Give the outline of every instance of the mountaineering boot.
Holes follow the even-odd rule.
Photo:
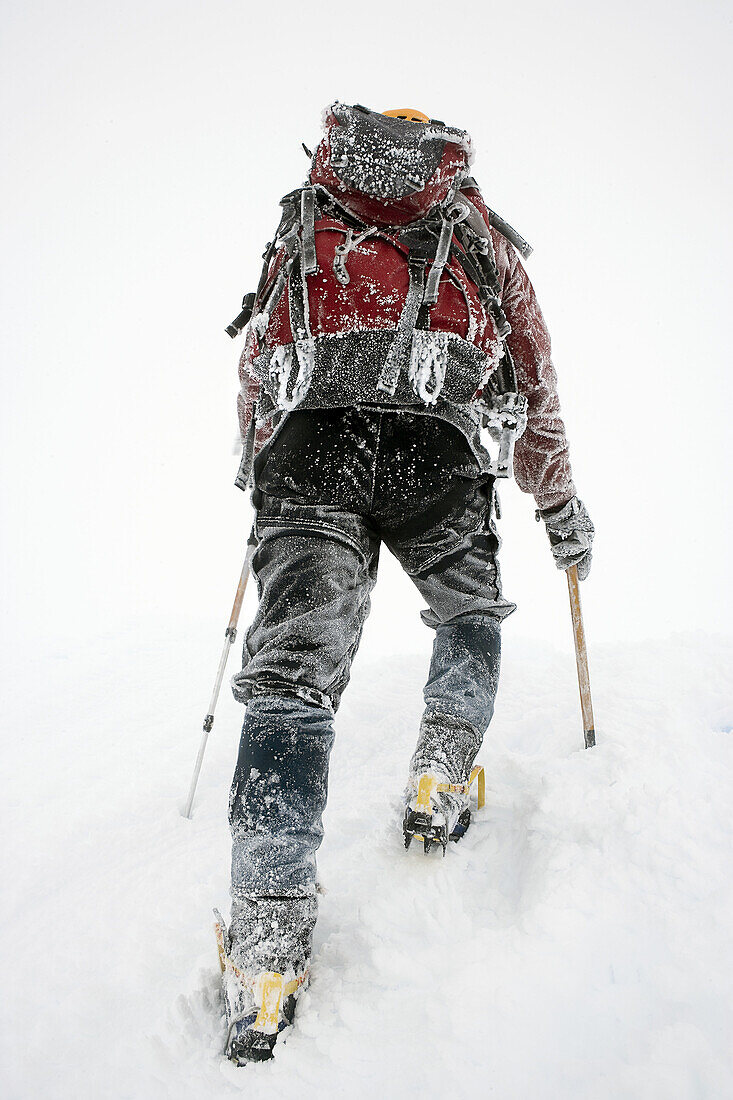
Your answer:
[[[481,730],[465,717],[444,712],[431,699],[421,720],[417,745],[410,764],[403,827],[405,847],[409,847],[414,836],[422,839],[426,854],[434,845],[440,845],[444,855],[449,840],[457,840],[464,835],[470,824],[469,789],[473,781],[478,778],[479,807],[484,803],[484,768],[472,766],[482,741]],[[457,675],[460,654],[456,644],[444,645],[450,634],[448,627],[442,627],[437,633],[426,696],[443,674]]]
[[[221,969],[227,1028],[226,1056],[237,1065],[272,1059],[276,1041],[293,1022],[297,1000],[308,984],[310,951],[317,906],[314,897],[299,898],[235,898],[232,908],[232,921],[228,930],[217,910],[215,929]]]
[[[434,844],[440,844],[444,856],[449,840],[458,841],[468,829],[471,816],[469,797],[470,787],[474,780],[478,779],[478,808],[483,807],[485,796],[485,781],[483,768],[476,765],[466,783],[453,783],[436,771],[425,772],[410,777],[406,793],[406,805],[403,823],[404,847],[409,848],[413,838],[422,839],[426,855]]]

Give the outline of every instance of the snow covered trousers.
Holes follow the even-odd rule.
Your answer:
[[[368,611],[382,540],[400,562],[429,605],[422,619],[436,631],[419,738],[411,769],[440,766],[455,783],[466,779],[492,714],[499,673],[500,621],[515,608],[502,597],[496,555],[498,541],[491,518],[492,480],[479,471],[468,445],[456,428],[436,418],[402,412],[353,409],[292,413],[258,466],[254,495],[256,551],[252,563],[260,604],[245,639],[243,669],[233,679],[235,697],[248,704],[230,800],[230,822],[233,836],[232,889],[234,907],[255,898],[314,898],[316,883],[315,853],[322,839],[321,817],[326,803],[328,762],[334,735],[333,722]]]

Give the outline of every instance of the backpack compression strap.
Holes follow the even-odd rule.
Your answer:
[[[490,225],[494,228],[513,245],[525,260],[534,252],[532,246],[507,222],[499,215],[486,205]],[[467,177],[461,185],[461,200],[469,204],[470,212],[467,222],[477,235],[487,237],[487,228],[482,214],[465,192],[470,189],[479,190],[477,183],[473,177]]]

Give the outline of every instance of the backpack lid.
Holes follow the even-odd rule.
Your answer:
[[[350,106],[336,101],[324,112],[324,136],[316,151],[310,176],[310,183],[319,183],[343,197],[352,200],[349,204],[359,216],[385,224],[403,224],[423,215],[435,204],[447,196],[458,174],[466,175],[471,157],[471,142],[468,133],[434,120],[425,123],[387,116],[358,105]]]

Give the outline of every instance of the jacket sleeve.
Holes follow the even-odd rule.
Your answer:
[[[575,495],[564,423],[561,418],[556,375],[552,362],[550,337],[532,286],[516,252],[507,247],[508,265],[502,296],[502,307],[512,328],[506,342],[515,364],[519,392],[525,395],[528,401],[527,428],[516,444],[514,468],[516,480],[521,490],[533,495],[540,510],[562,505]]]
[[[257,407],[260,396],[261,384],[251,368],[252,357],[255,352],[255,337],[250,327],[246,336],[245,343],[239,363],[240,390],[237,397],[237,408],[241,440],[246,444],[249,434],[253,433],[254,455],[258,454],[271,435],[273,428],[271,421],[258,425],[257,420]]]
[[[490,213],[476,182],[472,178],[462,191],[480,213],[492,238],[501,288],[501,304],[512,329],[506,341],[516,367],[518,390],[528,399],[528,420],[526,430],[516,443],[514,465],[515,478],[521,490],[533,495],[540,510],[562,505],[575,495],[564,424],[561,418],[556,375],[551,359],[551,341],[535,293],[516,251],[491,225]]]
[[[533,495],[540,510],[563,505],[575,495],[564,424],[561,418],[556,375],[551,359],[550,337],[531,283],[514,248],[492,227],[490,214],[476,183],[472,178],[462,190],[480,213],[493,242],[501,290],[501,305],[511,326],[506,342],[515,364],[518,388],[528,401],[528,427],[515,445],[514,472],[519,489]]]

